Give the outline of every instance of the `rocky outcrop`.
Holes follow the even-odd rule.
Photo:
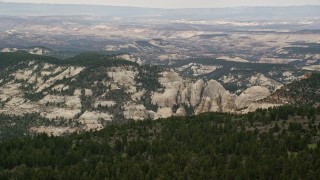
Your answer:
[[[152,103],[157,105],[157,106],[161,108],[166,107],[172,107],[175,103],[176,105],[176,97],[178,93],[178,89],[172,88],[164,90],[164,93],[158,93],[156,92],[152,97]]]
[[[180,91],[184,88],[186,83],[191,83],[184,79],[177,73],[172,71],[167,71],[162,73],[162,77],[158,79],[160,80],[159,81],[164,88],[164,92],[163,93],[155,92],[152,97],[152,103],[158,105],[158,107],[162,108],[165,107],[171,107],[177,103],[176,100],[179,91]]]
[[[260,86],[254,86],[246,90],[237,98],[235,102],[237,109],[243,109],[248,107],[251,103],[259,100],[265,98],[270,95],[268,88]]]
[[[191,106],[197,106],[200,102],[205,86],[205,84],[203,80],[198,80],[196,83],[191,86],[190,102]],[[189,99],[188,97],[187,99]]]
[[[264,75],[260,73],[257,73],[257,74],[251,77],[249,81],[251,87],[252,86],[260,86],[268,88],[271,92],[272,92],[277,89],[283,86],[282,84],[272,79],[268,78]]]
[[[175,116],[186,116],[187,115],[186,111],[183,107],[179,107],[181,108],[178,108],[175,114]]]
[[[139,66],[134,66],[104,67],[94,70],[86,69],[89,67],[63,66],[32,61],[24,65],[19,65],[9,78],[0,78],[0,113],[22,115],[25,113],[39,113],[41,117],[58,120],[59,119],[80,123],[81,130],[100,129],[104,126],[104,122],[113,120],[126,119],[140,120],[166,118],[172,116],[184,116],[192,114],[198,114],[206,112],[239,112],[240,109],[243,112],[254,110],[255,107],[269,107],[273,105],[264,104],[254,105],[256,101],[266,97],[270,94],[270,87],[274,87],[278,85],[261,75],[254,77],[250,80],[252,84],[258,84],[261,86],[254,86],[246,90],[239,96],[232,94],[223,87],[218,81],[214,80],[195,79],[183,77],[178,73],[172,70],[163,71],[156,74],[147,69],[143,69],[144,73],[148,75],[152,73],[154,77],[145,77],[141,81]],[[47,127],[54,132],[59,134],[64,133],[53,127]],[[156,89],[147,87],[156,83],[160,84]],[[42,132],[44,127],[42,126],[38,131]],[[154,78],[156,82],[148,82]],[[70,131],[70,128],[65,128],[66,131]],[[73,132],[77,128],[71,128]],[[37,131],[34,127],[32,131]]]
[[[225,112],[236,111],[234,102],[236,97],[237,96],[231,94],[226,90],[224,88],[220,83],[214,80],[210,80],[206,85],[206,86],[203,92],[202,99],[199,106],[196,108],[196,112],[194,113],[198,114],[204,112],[213,112],[211,111],[220,112]]]
[[[232,112],[236,111],[235,100],[237,96],[229,93],[220,83],[214,80],[211,80],[207,82],[201,79],[195,82],[184,80],[184,84],[178,84],[181,86],[167,86],[164,93],[159,95],[158,93],[153,96],[152,102],[157,105],[161,108],[165,107],[169,107],[171,108],[175,105],[189,104],[194,110],[194,113],[197,114],[205,112]],[[166,81],[167,84],[174,84],[174,82],[170,82]],[[181,113],[181,110],[178,112]]]
[[[112,120],[112,115],[105,113],[93,111],[85,111],[79,118],[81,123],[85,124],[85,130],[89,130],[93,129],[93,130],[97,129],[98,130],[102,128],[103,128],[102,121],[108,121]]]
[[[158,110],[154,118],[156,119],[163,118],[167,118],[173,116],[174,114],[171,108],[169,107],[166,107],[162,108],[158,109]]]
[[[127,119],[139,120],[150,119],[154,118],[154,113],[152,111],[148,111],[145,107],[144,105],[132,104],[130,105],[126,105],[124,108],[124,118]]]

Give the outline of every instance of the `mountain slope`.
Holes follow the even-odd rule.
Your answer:
[[[306,75],[304,79],[297,81],[295,81],[291,83],[284,86],[269,97],[261,101],[266,102],[271,102],[283,104],[292,104],[307,105],[316,106],[316,107],[320,105],[320,90],[319,92],[320,86],[320,75],[318,74],[314,74],[310,75]]]
[[[246,108],[253,102],[266,97],[272,92],[269,88],[269,84],[258,83],[238,96],[229,92],[217,81],[212,79],[208,80],[195,78],[184,77],[170,68],[162,68],[158,66],[140,65],[136,63],[120,59],[116,56],[91,53],[83,53],[65,60],[55,58],[29,54],[24,52],[17,52],[13,53],[0,53],[1,68],[0,77],[0,113],[22,116],[26,114],[34,113],[39,119],[55,120],[56,122],[49,125],[47,120],[42,123],[28,127],[30,131],[52,133],[56,135],[66,132],[95,129],[100,129],[111,121],[121,121],[130,119],[139,120],[164,118],[172,116],[182,116],[198,114],[205,112],[237,112]],[[70,128],[58,127],[58,122],[70,124]]]
[[[0,141],[0,179],[163,179],[234,179],[238,178],[245,179],[295,179],[311,179],[319,177],[320,144],[319,137],[319,110],[313,108],[307,109],[287,106],[275,109],[262,110],[246,115],[233,115],[221,113],[208,113],[190,117],[180,118],[175,117],[163,120],[134,122],[110,125],[100,131],[61,137],[50,137],[43,135],[13,139],[5,141]],[[302,118],[311,112],[310,119]]]

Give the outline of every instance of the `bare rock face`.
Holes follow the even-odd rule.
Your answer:
[[[228,92],[226,93],[222,96],[222,111],[225,112],[234,112],[237,108],[236,104],[235,102],[238,96],[234,94],[231,94]]]
[[[158,110],[154,118],[156,119],[163,118],[167,118],[173,116],[174,114],[171,108],[169,107],[166,107],[162,108],[158,109]]]
[[[146,109],[144,105],[132,104],[130,105],[126,105],[124,108],[124,117],[125,119],[142,120],[147,119],[152,117],[152,115]]]
[[[223,94],[227,92],[221,84],[215,80],[210,80],[207,84],[205,90],[204,88],[203,96],[208,97],[214,98],[218,98],[222,96]]]
[[[114,82],[115,83],[122,87],[125,87],[126,91],[132,93],[136,92],[136,83],[134,79],[136,75],[137,72],[136,72],[132,70],[127,70],[120,67],[114,67],[109,71],[107,72],[108,76],[112,78]]]
[[[47,88],[51,86],[56,82],[65,78],[68,78],[73,77],[77,75],[86,68],[82,67],[75,67],[71,66],[73,67],[69,67],[66,69],[61,69],[61,67],[56,68],[55,70],[50,72],[49,70],[47,74],[42,74],[43,76],[55,74],[58,72],[59,74],[48,79],[49,80],[43,81],[38,82],[37,86],[38,88],[36,92],[40,92]]]
[[[94,111],[90,112],[91,111],[85,111],[80,117],[80,122],[81,122],[86,125],[86,130],[92,130],[90,129],[96,130],[96,129],[98,130],[102,128],[103,128],[103,126],[100,121],[102,120],[106,121],[110,121],[112,119],[112,115],[105,113],[98,112]]]
[[[190,98],[191,90],[191,86],[189,86],[181,90],[177,97],[178,102],[182,104],[182,103],[186,104],[190,104]]]
[[[178,91],[178,90],[173,88],[171,89],[167,89],[163,92],[165,93],[155,93],[152,98],[152,103],[158,105],[158,107],[162,108],[165,107],[172,107],[175,103],[176,105],[176,98]]]
[[[162,73],[162,76],[159,80],[160,83],[167,88],[175,88],[175,89],[180,87],[182,86],[184,81],[185,81],[177,72],[171,71],[166,71]]]
[[[81,107],[81,101],[79,97],[77,96],[62,96],[52,95],[48,95],[46,96],[38,102],[39,104],[44,105],[48,103],[61,103],[65,104],[67,108],[74,109],[80,109]]]
[[[152,103],[158,105],[158,107],[162,108],[165,107],[172,107],[175,103],[176,105],[176,100],[178,93],[184,86],[184,84],[185,80],[181,77],[180,77],[178,73],[171,71],[167,71],[162,73],[162,77],[159,80],[159,81],[165,88],[164,92],[163,93],[159,93],[157,92],[153,94],[152,99]]]
[[[187,114],[184,108],[182,107],[181,107],[177,109],[175,116],[186,116]]]
[[[215,112],[219,111],[219,106],[216,102],[216,100],[214,100],[209,97],[206,97],[202,99],[202,100],[199,104],[195,109],[195,113],[196,115],[204,112],[211,112],[209,111]]]
[[[78,114],[82,111],[79,109],[71,109],[59,108],[55,107],[53,108],[48,108],[44,110],[41,113],[40,112],[41,116],[51,119],[59,118],[72,119]]]
[[[259,86],[254,86],[250,88],[249,88],[242,93],[236,100],[235,102],[237,109],[243,109],[249,106],[250,104],[251,103],[261,99],[265,98],[270,95],[269,89],[265,87]]]
[[[260,73],[256,74],[257,75],[251,77],[249,81],[252,86],[260,86],[267,87],[271,92],[284,85],[282,85],[282,84],[272,79],[265,77],[263,74]]]
[[[201,80],[203,79],[199,80],[194,84],[192,85],[191,89],[190,100],[190,104],[193,106],[197,106],[199,103],[200,102],[204,87],[205,87],[205,84],[203,80]]]
[[[184,79],[174,72],[166,72],[162,73],[163,77],[159,80],[165,88],[163,93],[155,93],[152,97],[152,103],[158,105],[158,107],[162,109],[167,107],[172,109],[175,105],[179,105],[180,107],[177,111],[176,115],[181,115],[186,114],[185,109],[180,105],[190,105],[194,109],[194,113],[197,114],[205,112],[232,112],[236,111],[235,101],[237,97],[236,95],[232,94],[223,87],[219,82],[215,80],[211,80],[206,83],[202,78],[193,83],[190,79]],[[156,117],[160,117],[160,115],[158,110]],[[166,110],[165,114],[172,114],[167,112]],[[163,113],[163,110],[159,111]]]
[[[206,85],[203,92],[202,99],[199,105],[196,109],[195,113],[197,114],[205,112],[228,112],[235,111],[235,109],[236,111],[235,100],[237,96],[231,94],[226,90],[224,88],[220,83],[214,80],[210,80]]]
[[[176,105],[180,105],[179,112],[176,114],[185,114],[185,108],[182,112],[182,104],[188,104],[194,109],[194,113],[197,114],[205,112],[232,112],[236,111],[235,101],[237,96],[229,93],[219,82],[215,80],[211,80],[206,83],[202,78],[193,83],[190,79],[184,79],[180,77],[178,73],[174,72],[167,72],[162,73],[163,77],[159,80],[165,88],[163,93],[155,93],[152,97],[152,103],[158,105],[159,108],[166,108],[164,107],[172,108]],[[160,112],[157,112],[158,117]]]

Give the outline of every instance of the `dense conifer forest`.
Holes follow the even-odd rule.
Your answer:
[[[320,122],[320,108],[283,106],[266,110],[260,110],[244,115],[237,115],[225,113],[207,113],[196,116],[182,117],[174,117],[160,120],[132,121],[111,124],[101,131],[83,133],[60,137],[50,137],[44,134],[7,139],[0,142],[0,179],[238,179],[316,179],[320,177],[320,140],[319,136]]]
[[[0,53],[0,69],[3,68],[7,67],[11,65],[15,65],[22,62],[27,61],[35,60],[36,61],[45,62],[53,64],[62,65],[86,66],[106,66],[129,65],[133,65],[138,66],[138,64],[129,61],[123,60],[116,58],[116,55],[109,55],[91,52],[81,53],[73,57],[64,60],[57,58],[48,56],[44,56],[40,55],[30,54],[24,51],[19,51],[17,52]]]

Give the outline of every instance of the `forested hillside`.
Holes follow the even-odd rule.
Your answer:
[[[19,51],[15,52],[1,52],[0,55],[0,69],[3,68],[7,67],[11,65],[15,65],[19,63],[33,61],[38,61],[46,63],[61,65],[78,66],[112,66],[122,64],[126,64],[137,65],[137,64],[127,61],[116,58],[115,59],[116,55],[109,55],[98,53],[93,52],[89,52],[81,53],[77,55],[70,58],[68,58],[64,60],[58,58],[47,56],[32,54],[29,53],[24,51]]]
[[[320,105],[320,74],[313,74],[309,75],[306,75],[304,79],[298,80],[286,85],[264,100],[263,101],[271,102],[284,103],[290,104],[309,105],[316,106]]]
[[[262,110],[244,115],[235,115],[223,113],[207,113],[196,116],[164,119],[153,121],[149,120],[136,122],[132,121],[122,124],[111,124],[101,131],[84,133],[79,135],[73,135],[61,137],[49,137],[45,135],[37,135],[33,137],[23,137],[0,142],[0,179],[237,179],[318,179],[320,175],[320,140],[319,136],[320,124],[320,108],[284,106],[274,109]]]
[[[208,112],[224,112],[243,113],[254,111],[258,108],[267,108],[292,102],[292,104],[316,104],[319,100],[319,76],[313,76],[307,80],[299,81],[289,84],[270,96],[272,100],[268,101],[269,95],[283,85],[281,83],[263,74],[288,74],[287,78],[291,79],[288,65],[280,65],[276,67],[269,65],[264,68],[258,64],[229,62],[216,60],[212,61],[208,59],[198,61],[209,65],[201,67],[195,63],[180,67],[174,68],[159,66],[143,65],[123,59],[116,55],[111,55],[95,53],[82,53],[64,60],[52,57],[30,54],[24,51],[0,53],[0,109],[1,129],[0,138],[12,137],[24,134],[44,132],[48,134],[61,135],[76,132],[103,129],[110,121],[140,120],[165,118],[173,116],[182,116],[193,115]],[[184,68],[194,70],[195,66],[199,66],[197,73],[211,71],[216,68],[220,73],[224,73],[223,78],[218,80],[203,76],[195,77],[183,77]],[[238,70],[231,70],[241,79],[236,79],[227,69],[234,69],[232,65],[237,65]],[[239,72],[256,71],[260,73],[247,73],[243,78]],[[257,104],[256,102],[264,98],[268,99]],[[27,121],[19,121],[26,116]],[[34,121],[28,120],[33,116]],[[234,90],[229,92],[226,88]],[[241,88],[238,83],[242,82]],[[232,88],[227,86],[233,84]],[[212,65],[213,62],[218,64]]]
[[[142,65],[122,59],[115,55],[108,55],[96,53],[82,53],[70,58],[63,60],[51,57],[31,54],[22,51],[7,53],[0,53],[0,118],[2,122],[0,128],[4,130],[0,132],[0,138],[10,137],[18,135],[27,134],[31,131],[37,131],[46,128],[47,132],[62,133],[76,131],[95,129],[100,129],[112,120],[120,121],[131,118],[132,114],[137,111],[133,109],[137,103],[139,105],[141,114],[138,118],[144,119],[149,117],[147,110],[155,109],[150,97],[153,92],[157,92],[163,88],[158,81],[159,75],[162,69],[156,66]],[[20,119],[25,117],[28,121],[21,122]],[[129,106],[126,115],[124,113],[126,106]],[[30,121],[30,115],[34,120]]]

